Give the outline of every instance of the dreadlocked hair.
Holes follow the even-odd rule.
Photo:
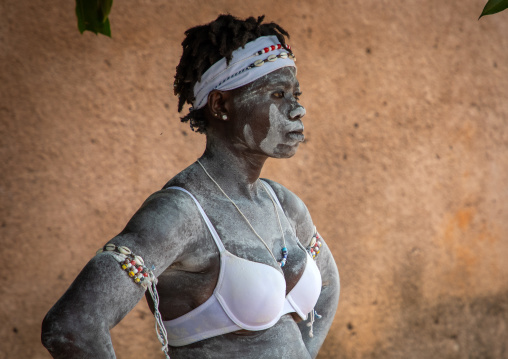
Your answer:
[[[194,27],[185,32],[185,38],[182,43],[183,53],[176,70],[174,86],[174,92],[179,98],[177,111],[181,112],[185,103],[192,105],[195,98],[193,93],[194,85],[201,80],[201,76],[215,63],[225,57],[228,65],[231,60],[233,51],[258,38],[264,36],[275,35],[286,50],[291,51],[286,47],[285,36],[289,39],[289,34],[275,22],[261,24],[265,16],[259,16],[257,20],[253,17],[241,20],[231,15],[221,15],[214,21],[208,24]],[[181,122],[189,122],[192,130],[201,133],[205,133],[207,122],[204,108],[196,110],[191,108],[189,113],[181,118]]]

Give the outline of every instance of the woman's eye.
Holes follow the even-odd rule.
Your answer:
[[[294,96],[295,100],[298,101],[300,100],[301,93],[295,93]]]
[[[284,96],[284,92],[282,91],[278,91],[274,93],[273,92],[273,96],[276,98],[283,98]]]

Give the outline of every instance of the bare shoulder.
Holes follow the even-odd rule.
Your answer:
[[[146,199],[130,220],[123,231],[123,233],[128,232],[147,233],[145,234],[157,235],[156,240],[160,235],[164,236],[164,233],[173,231],[182,227],[187,223],[185,220],[190,215],[199,213],[195,204],[190,195],[180,190],[172,189],[163,189],[154,193]]]
[[[181,257],[198,242],[202,236],[204,228],[198,208],[189,194],[177,189],[163,189],[149,196],[128,222],[123,231],[108,242],[118,245],[126,246],[134,252],[144,258],[145,262],[152,263],[156,266],[156,275],[160,274],[166,268]]]
[[[282,185],[274,181],[267,179],[262,179],[265,181],[271,186],[277,196],[286,215],[294,229],[301,243],[306,246],[310,243],[311,238],[314,233],[314,226],[309,212],[304,202],[294,193]]]

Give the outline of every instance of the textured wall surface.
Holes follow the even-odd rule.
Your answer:
[[[305,201],[319,229],[330,245],[341,272],[342,294],[334,324],[318,358],[508,358],[508,100],[508,11],[476,20],[486,0],[448,0],[283,1],[259,0],[254,2],[149,0],[115,1],[111,16],[113,39],[77,31],[73,1],[16,0],[0,2],[0,234],[3,281],[0,290],[0,358],[50,358],[40,343],[40,322],[99,246],[121,230],[143,200],[202,153],[205,139],[179,122],[171,81],[181,52],[180,43],[187,28],[213,20],[219,13],[228,12],[241,17],[263,14],[284,26],[292,35],[290,43],[295,51],[307,114],[305,120],[307,139],[292,160],[269,160],[263,175],[285,184]],[[153,318],[143,301],[112,332],[118,358],[163,358],[153,331]]]

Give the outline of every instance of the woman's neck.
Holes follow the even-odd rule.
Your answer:
[[[205,151],[199,161],[209,174],[220,186],[226,193],[232,197],[245,197],[252,198],[257,195],[258,189],[258,181],[262,169],[267,157],[257,154],[249,153],[243,149],[226,142],[210,138],[207,138],[207,142]]]

